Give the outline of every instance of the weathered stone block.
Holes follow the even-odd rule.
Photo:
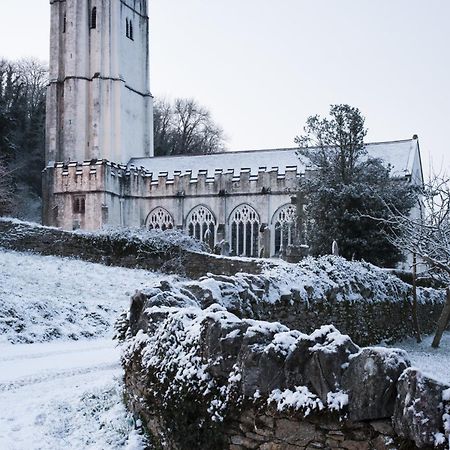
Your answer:
[[[239,364],[242,376],[242,394],[252,397],[258,390],[261,395],[267,395],[275,389],[284,389],[285,383],[284,365],[285,361],[285,357],[272,349],[266,349],[268,343],[270,343],[274,335],[260,335],[259,339],[261,343],[254,343],[256,337],[244,338],[244,341],[239,359]]]
[[[286,443],[298,446],[306,446],[312,441],[316,440],[319,434],[313,424],[306,422],[302,422],[285,419],[281,419],[276,422],[275,434],[276,438]]]
[[[396,384],[399,377],[410,364],[406,352],[397,349],[375,348],[365,348],[357,355],[351,359],[349,366],[343,375],[342,384],[343,388],[349,392],[349,418],[356,421],[388,418],[392,416],[397,392]]]
[[[203,323],[204,328],[201,351],[205,360],[209,362],[209,371],[215,377],[227,380],[233,368],[237,361],[241,348],[245,331],[249,325],[243,322],[229,323],[225,324],[219,321],[215,321],[209,319]]]
[[[311,357],[306,363],[303,376],[306,385],[311,386],[314,392],[326,403],[328,393],[335,391],[340,388],[342,375],[343,375],[345,365],[348,363],[350,355],[355,354],[359,349],[352,341],[349,337],[340,333],[332,326],[326,326],[316,332],[315,344],[310,347]]]
[[[393,440],[392,438],[388,436],[383,436],[381,435],[379,436],[373,440],[372,445],[374,450],[396,450],[397,448],[394,444]]]
[[[369,450],[370,446],[368,442],[366,441],[362,442],[360,441],[346,440],[341,443],[340,446],[345,449],[350,450]]]
[[[243,448],[248,449],[255,449],[259,447],[259,442],[253,440],[245,436],[240,435],[236,435],[231,437],[231,440],[232,444],[237,445]]]
[[[378,433],[385,435],[392,436],[394,432],[392,424],[390,420],[375,420],[377,421],[372,421],[370,422],[370,426]]]
[[[427,377],[415,369],[408,369],[401,377],[398,382],[398,395],[395,407],[393,421],[395,431],[401,436],[414,441],[418,447],[431,446],[435,446],[435,433],[440,432],[444,434],[444,428],[442,418],[444,412],[443,395],[443,391],[449,388],[449,387]]]

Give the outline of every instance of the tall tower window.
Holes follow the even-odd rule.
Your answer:
[[[90,28],[92,29],[96,29],[97,27],[97,8],[95,7],[93,7],[91,13],[90,24]]]
[[[63,22],[62,32],[65,33],[66,33],[67,18],[66,13],[64,13]]]
[[[130,39],[130,40],[134,40],[133,35],[133,25],[131,20],[127,18],[126,19],[126,37]]]

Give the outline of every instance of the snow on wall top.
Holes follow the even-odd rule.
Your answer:
[[[207,171],[207,177],[213,177],[216,170],[233,171],[237,175],[241,170],[250,169],[251,175],[256,175],[259,170],[269,170],[277,168],[280,174],[285,173],[287,169],[297,167],[298,173],[303,173],[308,165],[308,161],[305,157],[300,160],[296,152],[298,148],[224,152],[208,155],[191,155],[145,158],[132,158],[127,166],[142,167],[155,175],[167,173],[168,177],[172,179],[175,172],[185,173],[192,172],[192,177],[196,179],[199,171]],[[379,158],[392,166],[392,175],[397,176],[403,176],[412,174],[415,168],[415,162],[419,147],[417,138],[410,140],[374,143],[370,143],[365,146],[371,157]]]

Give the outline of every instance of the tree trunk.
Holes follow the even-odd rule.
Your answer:
[[[416,340],[418,344],[422,341],[421,336],[420,329],[417,312],[417,260],[415,252],[413,255],[413,288],[412,295],[413,293],[412,312],[412,317],[416,335]]]
[[[450,286],[448,286],[446,292],[446,303],[444,307],[438,322],[436,334],[432,343],[432,348],[438,348],[443,334],[448,325],[450,321]]]

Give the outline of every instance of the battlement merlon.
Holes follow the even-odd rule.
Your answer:
[[[168,172],[158,173],[153,173],[145,169],[132,166],[128,167],[113,163],[107,160],[94,160],[81,163],[73,162],[66,164],[59,162],[47,167],[43,173],[51,174],[53,194],[74,193],[104,192],[114,196],[128,198],[176,197],[187,196],[200,197],[204,196],[245,194],[250,195],[284,194],[296,191],[301,174],[295,166],[288,167],[281,171],[277,168],[265,169],[260,169],[257,174],[252,174],[248,168],[240,171],[216,169],[214,176],[208,176],[207,170],[198,170],[196,177],[189,170],[183,173],[175,171],[173,176],[169,177]]]

